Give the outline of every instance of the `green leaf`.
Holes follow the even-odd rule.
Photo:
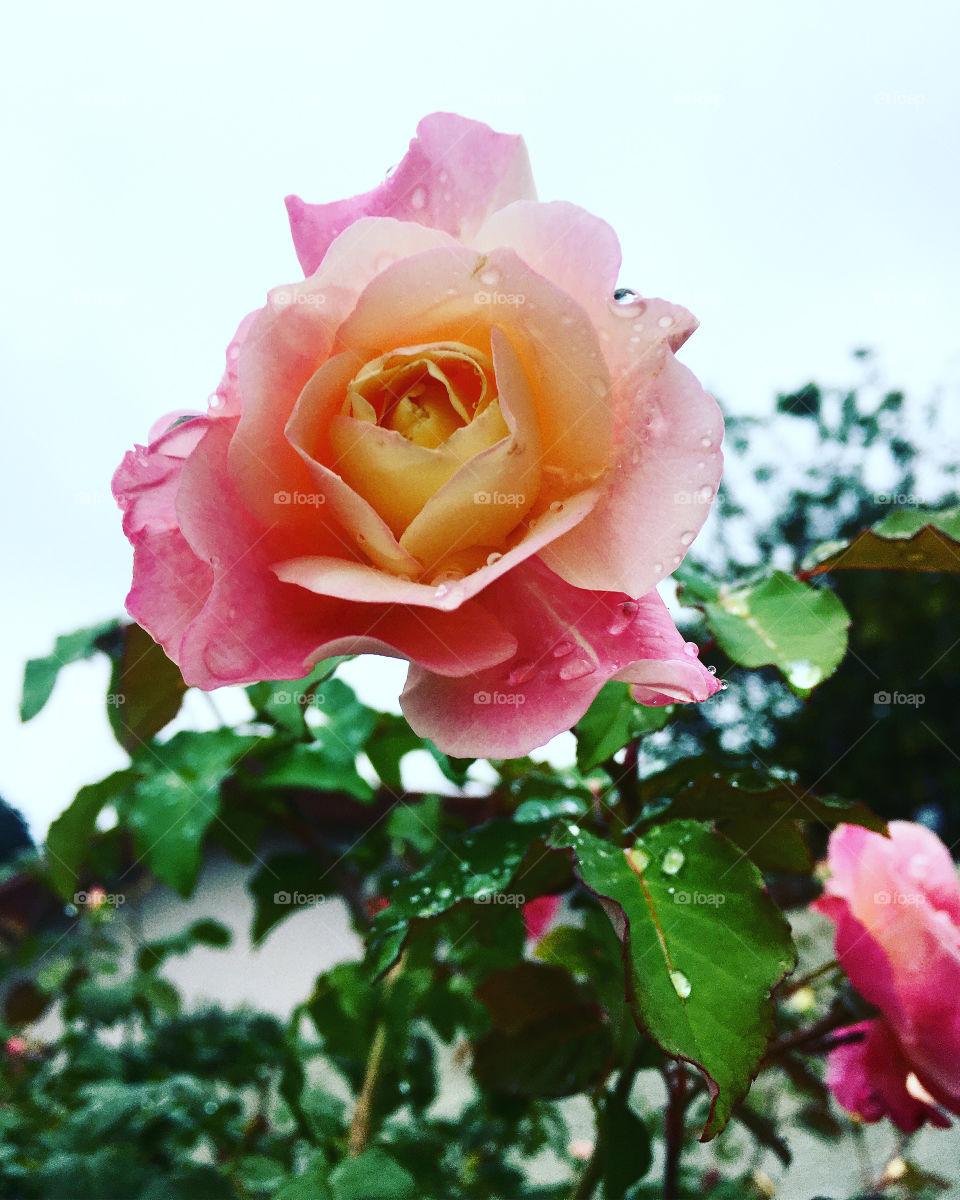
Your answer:
[[[273,927],[285,918],[321,902],[325,897],[324,887],[332,892],[332,885],[324,883],[325,870],[315,855],[287,851],[271,857],[249,881],[248,887],[254,899],[255,909],[251,935],[255,944],[259,944]]]
[[[605,684],[575,728],[577,743],[577,766],[584,773],[609,759],[629,742],[636,738],[663,728],[672,713],[672,707],[645,707],[633,699],[628,684],[614,682]]]
[[[761,870],[805,873],[813,868],[813,860],[803,832],[803,822],[814,821],[833,827],[841,823],[858,824],[875,831],[883,831],[886,824],[861,802],[814,795],[790,780],[749,768],[721,771],[707,758],[686,759],[642,782],[644,793],[652,797],[641,812],[640,831],[665,821],[690,818],[714,822],[719,831],[744,850]]]
[[[154,970],[169,956],[186,954],[199,944],[215,948],[223,948],[229,945],[232,936],[228,927],[217,921],[209,918],[203,918],[193,922],[184,929],[168,936],[149,943],[141,947],[137,955],[137,964],[139,969],[147,971]]]
[[[244,689],[258,717],[302,740],[306,740],[310,737],[305,718],[307,709],[312,706],[322,709],[327,699],[322,686],[342,663],[349,660],[350,656],[341,656],[320,661],[307,676],[299,680],[258,682]]]
[[[322,1151],[317,1150],[303,1173],[287,1180],[274,1195],[273,1200],[330,1200],[331,1193],[327,1184],[328,1167]]]
[[[624,946],[631,1005],[638,1024],[671,1056],[686,1059],[703,1071],[711,1096],[710,1114],[702,1136],[705,1141],[723,1129],[734,1104],[746,1093],[773,1031],[774,1015],[770,992],[796,962],[788,925],[765,891],[762,876],[745,855],[725,839],[695,821],[675,821],[649,831],[626,851],[574,826],[558,827],[550,844],[571,850],[583,883],[603,899]]]
[[[414,804],[399,803],[391,809],[387,824],[390,837],[399,840],[420,854],[426,855],[432,852],[437,844],[441,813],[440,796],[431,795]]]
[[[77,890],[81,875],[82,865],[95,831],[95,821],[107,803],[118,801],[138,778],[131,768],[111,774],[105,779],[80,789],[70,806],[50,825],[46,841],[49,873],[52,884],[61,896],[70,899]]]
[[[811,417],[815,418],[819,416],[822,399],[820,389],[816,384],[810,383],[796,392],[788,394],[778,394],[776,406],[778,412],[800,417]]]
[[[329,746],[324,740],[309,744],[298,743],[278,746],[264,756],[265,769],[256,775],[245,778],[245,786],[256,791],[287,788],[307,789],[321,791],[343,792],[366,804],[374,799],[374,790],[357,772],[352,756],[347,758],[336,746],[331,755]]]
[[[121,800],[122,816],[133,833],[137,854],[144,857],[153,874],[185,896],[192,888],[200,865],[202,841],[207,828],[219,813],[221,784],[240,759],[262,740],[256,737],[235,735],[229,728],[204,733],[184,731],[166,743],[152,748],[134,763],[139,778]]]
[[[598,1135],[602,1151],[602,1175],[604,1200],[623,1200],[631,1186],[645,1177],[652,1165],[652,1151],[650,1135],[646,1125],[632,1110],[627,1099],[611,1092],[605,1099],[599,1115]]]
[[[393,714],[382,714],[371,736],[366,743],[365,752],[381,780],[389,787],[397,791],[402,790],[402,780],[400,768],[401,761],[406,754],[425,748],[423,739],[414,733],[404,718]]]
[[[329,1184],[333,1200],[415,1200],[417,1189],[414,1178],[383,1150],[373,1147],[354,1157],[345,1159],[332,1170],[329,1177]]]
[[[139,625],[132,623],[119,627],[117,639],[110,637],[104,647],[112,659],[111,681],[106,699],[108,719],[117,741],[132,756],[178,714],[187,688],[179,670],[162,649]]]
[[[464,900],[483,905],[497,905],[496,896],[504,892],[518,870],[532,843],[545,837],[552,826],[552,821],[517,823],[506,819],[490,822],[455,838],[447,839],[434,858],[419,871],[395,882],[389,897],[389,906],[378,914],[373,923],[368,948],[370,966],[375,976],[385,971],[398,956],[413,920],[437,917]],[[521,906],[525,897],[513,895],[508,898],[513,906]]]
[[[836,669],[845,654],[850,618],[839,598],[827,588],[816,588],[778,570],[760,581],[720,590],[718,600],[702,604],[708,625],[723,649],[734,662],[753,668],[771,664],[780,670],[794,691],[804,696]]]
[[[25,666],[22,697],[20,707],[20,717],[23,722],[29,721],[42,710],[52,694],[60,669],[72,663],[90,658],[102,648],[98,644],[102,638],[118,628],[120,623],[113,620],[79,630],[71,634],[57,637],[52,654],[45,657],[29,660]]]
[[[817,548],[804,564],[809,575],[818,575],[829,571],[845,569],[877,569],[960,573],[960,507],[937,511],[925,509],[897,509],[871,528],[862,531],[847,543],[829,543]]]

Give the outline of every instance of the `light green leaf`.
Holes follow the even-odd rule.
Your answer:
[[[71,634],[57,637],[52,654],[45,657],[29,660],[25,667],[22,697],[20,707],[20,717],[23,722],[29,721],[42,710],[52,694],[60,669],[72,663],[90,658],[100,650],[99,640],[118,628],[120,622],[112,620],[79,630]]]
[[[605,762],[632,740],[664,727],[673,711],[671,706],[655,707],[641,705],[632,698],[629,685],[625,683],[611,682],[603,687],[575,728],[577,743],[577,766],[584,773]]]

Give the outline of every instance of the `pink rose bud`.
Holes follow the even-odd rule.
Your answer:
[[[546,933],[554,920],[561,904],[562,899],[561,895],[546,895],[532,899],[523,905],[522,913],[528,939],[535,944],[539,942]]]
[[[12,1057],[18,1057],[24,1055],[27,1050],[27,1042],[22,1037],[16,1036],[12,1036],[6,1040],[5,1046],[7,1054]]]
[[[831,834],[828,860],[831,873],[823,895],[812,906],[835,922],[835,951],[852,984],[883,1016],[845,1031],[863,1033],[863,1039],[836,1047],[830,1054],[828,1081],[842,1106],[871,1123],[887,1116],[905,1132],[913,1132],[926,1121],[942,1127],[950,1123],[936,1105],[960,1115],[960,1010],[955,999],[960,992],[960,883],[948,850],[929,828],[897,820],[889,824],[889,839],[855,825],[842,825]]]
[[[686,309],[618,287],[620,247],[611,227],[572,203],[537,203],[524,142],[453,114],[425,117],[403,161],[383,183],[363,195],[323,205],[287,198],[291,229],[306,279],[273,289],[264,307],[243,320],[227,352],[226,373],[205,414],[156,423],[148,445],[127,453],[112,483],[135,555],[128,611],[164,647],[190,685],[204,688],[301,677],[324,656],[369,652],[407,659],[411,664],[400,704],[413,729],[453,756],[522,755],[577,722],[607,680],[627,681],[646,705],[704,700],[720,686],[675,627],[655,587],[678,566],[707,515],[721,472],[722,421],[715,402],[674,355],[697,325]]]

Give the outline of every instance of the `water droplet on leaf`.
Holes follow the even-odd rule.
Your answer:
[[[683,852],[675,847],[671,847],[666,853],[662,861],[662,869],[665,874],[672,875],[677,874],[684,864],[685,856]]]
[[[670,971],[670,980],[678,996],[682,999],[686,999],[691,993],[691,985],[689,979],[679,970]]]

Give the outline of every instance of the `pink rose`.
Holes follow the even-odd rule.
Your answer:
[[[534,946],[543,938],[553,924],[562,902],[562,897],[558,895],[544,895],[530,900],[523,905],[522,914],[527,938]]]
[[[244,319],[228,351],[226,374],[205,415],[155,425],[148,446],[126,454],[113,484],[135,554],[128,609],[178,663],[188,684],[204,688],[305,675],[317,660],[334,654],[372,652],[411,661],[401,704],[413,728],[452,755],[516,756],[575,724],[606,680],[626,680],[645,704],[703,700],[719,686],[679,635],[654,587],[678,565],[706,516],[720,476],[722,423],[716,404],[673,355],[696,326],[684,308],[616,291],[620,247],[607,224],[569,203],[536,203],[523,141],[456,116],[437,113],[423,121],[404,161],[377,189],[327,206],[288,199],[294,242],[308,278],[272,291],[264,308]]]
[[[812,906],[834,921],[836,953],[849,978],[864,998],[881,1010],[882,1018],[854,1027],[866,1034],[863,1040],[842,1046],[831,1052],[829,1082],[841,1105],[870,1122],[888,1115],[903,1131],[912,1132],[928,1119],[937,1125],[949,1124],[934,1104],[960,1115],[960,949],[960,884],[949,852],[935,834],[921,825],[896,821],[889,824],[889,839],[854,825],[841,825],[831,836],[829,846],[830,877],[824,895]]]

